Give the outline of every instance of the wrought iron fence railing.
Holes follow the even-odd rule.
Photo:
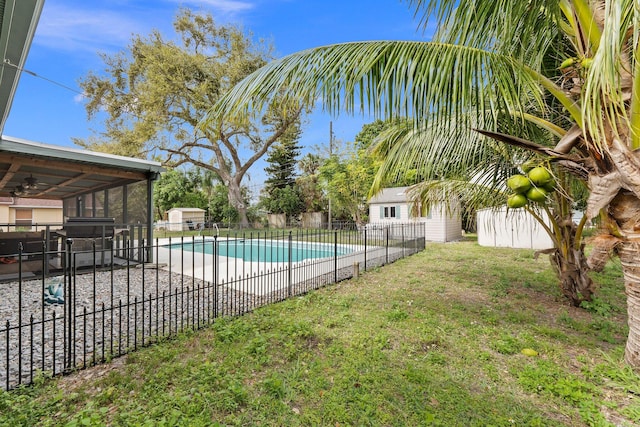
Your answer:
[[[104,362],[188,329],[196,330],[210,324],[220,317],[239,316],[261,306],[286,299],[357,275],[362,271],[387,264],[420,251],[425,247],[424,223],[386,225],[358,230],[301,230],[282,232],[247,232],[231,233],[227,236],[197,236],[155,239],[151,241],[125,240],[123,245],[101,245],[98,238],[80,244],[71,238],[55,249],[43,243],[39,252],[20,251],[0,264],[0,277],[4,291],[0,300],[0,384],[4,390],[31,383],[37,375],[56,375]],[[139,255],[131,258],[131,251]]]

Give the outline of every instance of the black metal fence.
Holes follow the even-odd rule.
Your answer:
[[[70,238],[55,251],[43,241],[40,252],[18,251],[6,274],[1,274],[3,292],[0,301],[0,384],[6,390],[32,382],[37,375],[58,375],[103,362],[189,329],[196,330],[214,322],[216,318],[242,315],[258,307],[275,302],[352,277],[360,272],[389,263],[423,250],[425,246],[424,223],[373,226],[360,230],[299,230],[291,232],[258,232],[236,233],[227,237],[201,236],[156,239],[152,242],[126,240],[124,246],[100,244],[99,239],[91,239],[90,248],[84,239],[82,245]],[[132,261],[131,250],[142,255],[146,262]]]

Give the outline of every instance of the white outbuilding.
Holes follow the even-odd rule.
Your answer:
[[[196,229],[205,222],[205,210],[198,208],[173,208],[168,211],[168,221],[167,228],[171,231],[194,230]]]
[[[429,241],[444,242],[459,240],[462,236],[462,225],[460,213],[460,209],[454,209],[450,213],[442,206],[432,208],[431,210],[416,217],[411,215],[411,209],[412,203],[408,200],[407,193],[408,187],[396,187],[382,189],[378,194],[369,200],[369,226],[396,224],[404,224],[418,222],[425,224],[425,240]]]
[[[500,208],[491,208],[478,211],[477,216],[477,228],[478,244],[482,246],[495,247],[503,247],[533,249],[547,249],[553,247],[553,241],[542,225],[529,213],[523,209],[509,209],[505,206]],[[539,211],[539,216],[545,221],[546,225],[550,226],[549,216],[543,211]]]

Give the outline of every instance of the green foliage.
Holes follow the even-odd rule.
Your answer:
[[[581,307],[589,311],[599,315],[603,317],[608,317],[612,312],[614,308],[612,305],[598,297],[594,297],[591,301],[584,301],[581,303]]]
[[[327,202],[319,181],[319,171],[322,160],[318,154],[308,153],[299,161],[299,167],[302,173],[296,180],[304,206],[304,212],[313,212],[322,211],[327,208]]]
[[[172,169],[162,174],[154,186],[154,202],[156,219],[163,218],[168,210],[175,207],[192,207],[204,209],[208,220],[220,223],[236,223],[239,217],[238,210],[229,203],[228,188],[219,182],[218,178],[209,171],[193,168],[185,171],[181,169]],[[249,191],[244,187],[241,191],[245,203],[249,204]]]
[[[284,188],[295,184],[297,159],[300,149],[298,142],[300,132],[299,129],[294,139],[290,139],[279,142],[271,146],[266,161],[269,165],[264,169],[268,176],[265,182],[265,192],[269,194],[271,190]]]
[[[206,209],[207,205],[206,195],[201,191],[199,183],[192,171],[187,172],[177,169],[172,169],[162,174],[154,186],[154,197],[155,213],[156,219],[160,218],[164,218],[165,213],[170,209],[176,207],[188,207]]]
[[[393,126],[393,122],[385,121],[378,119],[371,123],[364,124],[360,131],[355,137],[356,146],[360,149],[369,149],[378,136],[386,129]]]
[[[227,224],[230,223],[236,223],[239,218],[238,210],[230,204],[228,197],[228,189],[222,184],[216,184],[210,191],[208,201],[208,216],[212,222]],[[245,191],[245,202],[248,203],[248,191]]]
[[[262,198],[260,203],[268,212],[277,214],[284,213],[290,216],[294,216],[300,213],[304,208],[304,203],[299,189],[296,185],[292,185],[281,188],[276,188],[272,189],[269,197]]]
[[[266,160],[268,165],[265,169],[267,177],[260,199],[260,205],[269,212],[277,214],[284,213],[290,216],[295,216],[304,210],[304,202],[302,198],[300,189],[296,182],[296,165],[300,149],[298,142],[301,132],[298,124],[290,127],[277,143],[271,146]]]
[[[375,159],[365,150],[357,148],[352,144],[346,146],[341,153],[332,156],[324,162],[319,171],[322,184],[328,196],[331,200],[334,218],[342,218],[350,219],[359,224],[365,223],[368,215],[368,196],[376,170]]]

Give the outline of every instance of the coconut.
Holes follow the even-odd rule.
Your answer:
[[[541,187],[534,187],[527,191],[526,196],[529,200],[540,203],[544,203],[548,194],[546,190]]]
[[[547,193],[551,193],[555,191],[556,189],[556,182],[554,179],[551,180],[540,187],[547,191]]]
[[[517,174],[510,177],[507,181],[507,186],[512,190],[517,193],[522,194],[526,193],[531,187],[531,183],[528,178],[523,175]]]
[[[536,186],[540,187],[546,184],[553,179],[551,173],[545,168],[541,166],[538,166],[529,171],[528,177],[532,183]]]
[[[526,196],[522,194],[514,194],[510,196],[509,195],[507,202],[508,207],[516,209],[516,208],[520,208],[524,206],[528,203],[528,200]]]

